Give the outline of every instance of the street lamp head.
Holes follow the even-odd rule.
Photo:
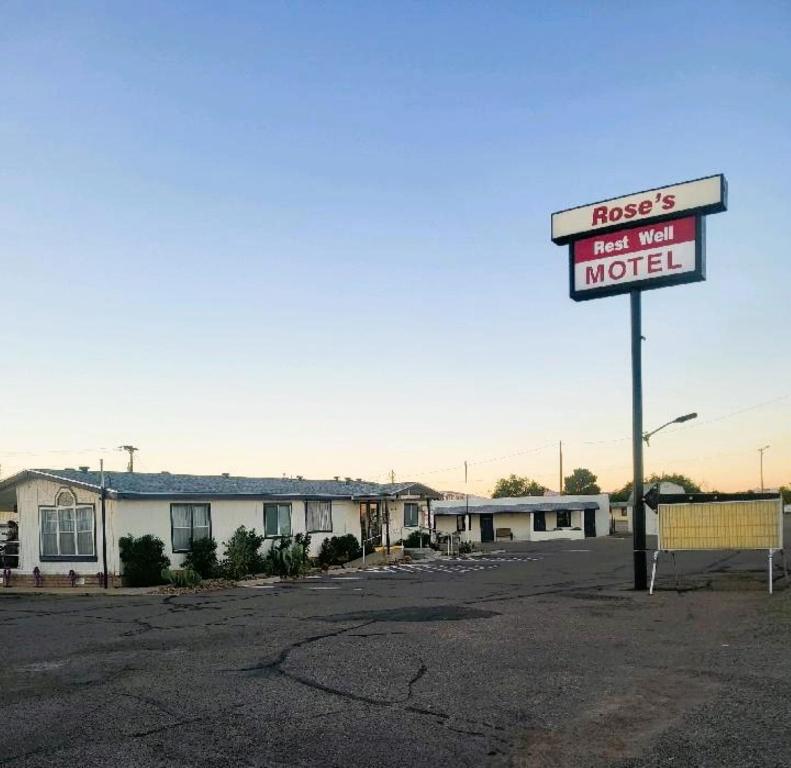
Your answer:
[[[758,449],[761,452],[766,450],[771,447],[769,446],[771,445],[766,445]]]
[[[698,414],[695,412],[677,417],[674,421],[674,423],[683,423],[690,420],[697,418]]]

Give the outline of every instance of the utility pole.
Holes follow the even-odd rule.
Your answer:
[[[559,495],[563,495],[563,463],[562,440],[559,443]]]
[[[393,484],[395,483],[395,472],[392,468],[389,473],[390,483]]]
[[[118,449],[126,451],[129,453],[129,459],[127,469],[128,472],[133,473],[134,471],[134,453],[140,450],[136,447],[131,445],[123,445]]]
[[[464,471],[465,493],[465,529],[470,529],[469,503],[468,480],[468,463],[466,459],[464,462]]]
[[[106,528],[106,488],[104,468],[104,461],[100,458],[100,490],[101,508],[102,538],[103,586],[106,590],[108,586],[107,551]]]
[[[758,449],[759,454],[760,458],[760,487],[762,494],[764,491],[764,485],[763,462],[763,455],[765,451],[769,449],[769,444]]]

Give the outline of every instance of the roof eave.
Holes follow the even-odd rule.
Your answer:
[[[0,482],[0,490],[10,487],[34,478],[39,478],[48,480],[66,485],[71,485],[95,492],[101,492],[101,487],[92,483],[83,482],[81,481],[38,470],[23,470]]]

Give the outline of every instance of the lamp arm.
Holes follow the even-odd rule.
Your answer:
[[[649,442],[651,436],[652,436],[664,428],[676,422],[675,418],[674,420],[669,421],[659,427],[648,433],[644,433],[643,438],[648,446]]]

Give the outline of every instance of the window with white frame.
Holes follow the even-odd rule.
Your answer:
[[[310,533],[315,532],[332,532],[333,528],[331,501],[305,501],[306,527],[306,531]]]
[[[40,551],[42,559],[52,558],[65,559],[95,559],[95,512],[93,504],[78,504],[74,493],[66,488],[58,492],[54,506],[43,506],[39,508],[40,518]]]
[[[264,505],[264,529],[266,538],[291,536],[291,503],[268,503]]]
[[[180,503],[171,505],[172,548],[174,552],[190,552],[193,541],[211,537],[211,522],[210,505],[206,503],[200,504],[192,504]]]
[[[566,528],[571,527],[571,512],[568,510],[558,510],[556,513],[557,517],[556,528]]]
[[[404,505],[404,527],[417,527],[419,523],[419,507],[418,503],[410,502],[406,502]]]

